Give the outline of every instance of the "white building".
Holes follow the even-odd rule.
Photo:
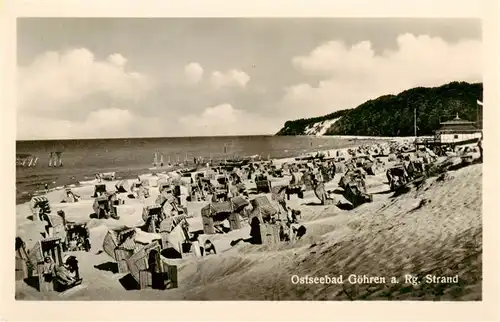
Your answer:
[[[476,141],[482,137],[482,131],[476,127],[474,122],[472,122],[460,119],[457,114],[456,118],[450,121],[444,122],[441,123],[441,128],[436,131],[436,141],[447,144],[467,143]]]

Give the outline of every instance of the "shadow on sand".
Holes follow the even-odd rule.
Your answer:
[[[392,196],[391,197],[391,198],[395,198],[411,191],[411,187],[405,186],[396,190]]]
[[[130,273],[119,279],[120,284],[124,287],[124,289],[128,291],[133,290],[139,290],[140,288],[139,284],[137,282],[131,274]]]
[[[344,191],[343,189],[335,189],[332,191],[329,190],[328,192],[331,193],[341,195],[345,192]]]
[[[181,254],[175,249],[173,247],[169,247],[167,248],[166,248],[161,251],[161,255],[166,258],[173,259],[177,259],[182,258]]]
[[[245,239],[241,238],[231,241],[230,246],[231,244],[231,248],[232,247],[240,243],[240,242],[251,243],[249,244],[254,244],[253,241],[254,240],[250,237]]]
[[[393,192],[392,190],[388,189],[389,190],[385,190],[371,193],[374,195],[382,195],[389,194]]]
[[[39,284],[39,280],[37,276],[33,276],[24,279],[24,282],[31,287],[32,287],[37,290],[41,289],[40,288]]]
[[[103,263],[93,266],[97,269],[103,271],[108,271],[113,273],[114,274],[118,273],[118,265],[116,262],[112,262],[108,261],[108,262]]]
[[[339,209],[344,210],[353,210],[354,208],[354,206],[353,205],[349,203],[344,203],[340,202],[336,205]]]

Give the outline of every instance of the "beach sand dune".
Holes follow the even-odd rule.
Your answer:
[[[399,196],[383,192],[387,188],[383,172],[369,179],[370,190],[381,192],[374,195],[374,201],[350,211],[342,210],[335,206],[319,206],[313,192],[307,192],[304,199],[291,198],[290,207],[302,210],[302,221],[308,232],[301,240],[272,246],[254,245],[241,241],[232,246],[239,239],[248,237],[249,227],[223,235],[209,237],[222,253],[200,259],[192,258],[173,260],[178,266],[179,289],[165,291],[147,290],[126,291],[121,281],[124,276],[107,270],[112,258],[101,252],[103,239],[109,226],[121,224],[123,219],[94,221],[91,229],[92,249],[89,253],[77,252],[85,287],[63,297],[57,294],[42,294],[22,281],[16,281],[16,298],[27,300],[221,300],[475,300],[481,300],[482,252],[482,165],[474,165],[449,173],[444,180],[429,178],[419,186]],[[292,281],[293,276],[325,277],[343,276],[343,284],[297,284]],[[18,205],[18,233],[21,237],[34,240],[33,223],[21,216],[24,205]],[[351,284],[348,279],[350,274],[385,277],[387,283]],[[424,283],[427,274],[438,276],[458,276],[458,283]],[[140,203],[129,216],[128,223],[140,222]],[[417,275],[421,282],[417,286],[405,282],[405,274]],[[201,204],[191,204],[190,208],[198,217]],[[88,220],[88,214],[77,210],[81,217],[74,219]],[[335,189],[339,176],[326,189]],[[391,283],[390,277],[396,277],[399,283]]]

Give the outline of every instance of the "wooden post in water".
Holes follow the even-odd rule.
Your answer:
[[[61,157],[62,152],[56,152],[57,162],[57,166],[62,167],[63,165]]]

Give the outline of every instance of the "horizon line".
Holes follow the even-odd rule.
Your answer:
[[[214,138],[221,137],[219,138],[228,137],[244,137],[267,136],[278,136],[275,134],[237,134],[233,135],[216,135],[208,136],[210,135],[187,136],[163,136],[141,137],[125,137],[91,138],[52,138],[30,139],[16,139],[16,142],[39,141],[60,141],[83,140],[117,140],[140,139],[168,139],[191,138]],[[296,135],[299,136],[309,136],[307,135]]]

